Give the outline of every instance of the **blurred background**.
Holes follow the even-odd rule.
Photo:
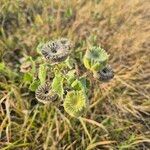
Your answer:
[[[146,150],[150,149],[150,0],[25,0],[0,0],[0,149],[3,150],[61,150],[97,150],[101,149],[116,150]],[[79,121],[63,113],[58,109],[40,104],[35,100],[34,93],[29,90],[27,85],[23,83],[23,74],[20,70],[23,60],[30,55],[34,60],[38,55],[36,50],[38,43],[58,38],[65,37],[72,40],[76,50],[84,51],[93,45],[101,45],[110,55],[110,59],[109,63],[115,71],[115,77],[108,83],[104,83],[94,90],[94,96],[90,101],[89,113],[85,116],[85,125],[87,130],[85,130]],[[31,68],[30,64],[25,64],[24,69]]]

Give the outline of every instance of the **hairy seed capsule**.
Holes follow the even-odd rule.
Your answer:
[[[35,96],[38,101],[44,103],[45,104],[55,101],[58,97],[58,95],[54,92],[51,90],[51,85],[49,84],[43,84],[45,85],[40,85],[37,89],[35,93]]]
[[[68,92],[64,101],[64,104],[63,105],[66,112],[70,115],[74,117],[79,117],[84,114],[85,111],[87,107],[88,103],[87,97],[86,96],[84,92],[82,91],[71,91],[69,92]]]
[[[70,50],[72,46],[71,45],[70,41],[65,38],[62,38],[60,39],[48,42],[47,43],[43,45],[41,52],[42,54],[45,58],[45,59],[50,60],[50,61],[56,63],[54,62],[59,62],[63,61],[67,58],[70,53]]]
[[[83,62],[85,67],[93,72],[95,72],[96,70],[96,72],[105,67],[107,63],[109,55],[107,54],[105,50],[100,47],[97,47],[95,46],[86,51],[85,56],[84,54]]]
[[[104,68],[95,74],[94,77],[98,78],[100,81],[108,81],[114,77],[114,73],[111,67],[108,66]]]

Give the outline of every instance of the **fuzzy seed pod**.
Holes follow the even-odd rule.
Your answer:
[[[87,107],[88,103],[87,98],[83,91],[70,91],[72,92],[68,92],[65,99],[64,104],[65,105],[63,105],[66,112],[70,115],[74,117],[78,117],[82,115],[82,113],[83,115]]]
[[[54,101],[58,98],[58,95],[54,92],[51,90],[51,85],[47,83],[48,84],[41,85],[38,87],[35,93],[35,96],[38,101],[45,104],[50,103]]]
[[[64,61],[68,56],[70,53],[71,45],[70,41],[65,38],[61,38],[63,39],[60,39],[48,42],[45,44],[43,46],[41,50],[42,55],[46,58],[45,59],[49,60],[53,63]]]
[[[94,77],[101,81],[108,81],[114,77],[114,73],[111,67],[108,66],[104,68],[98,72],[97,71],[94,75]]]
[[[102,69],[106,66],[108,58],[109,57],[105,50],[99,47],[92,47],[91,49],[87,50],[85,54],[83,59],[84,65],[85,67],[93,72],[95,72],[96,70],[96,72]]]

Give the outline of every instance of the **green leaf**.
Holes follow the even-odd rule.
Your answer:
[[[34,92],[38,87],[40,85],[40,81],[35,79],[31,84],[30,83],[29,89]]]
[[[74,60],[72,58],[68,57],[65,61],[66,65],[70,68],[68,69],[72,69],[74,66]]]
[[[0,73],[4,74],[10,78],[13,79],[16,77],[18,77],[18,74],[11,69],[4,64],[6,63],[1,62],[0,65]]]
[[[90,83],[85,77],[81,77],[83,78],[80,78],[80,81],[82,85],[82,89],[87,93],[89,88],[90,88]]]
[[[46,79],[47,67],[45,64],[41,64],[39,68],[38,77],[42,85],[43,84],[44,84]]]
[[[83,61],[85,67],[93,72],[96,71],[98,71],[102,69],[106,66],[109,56],[105,50],[100,47],[93,46],[91,49],[87,50],[84,56]]]
[[[90,69],[91,68],[90,63],[90,61],[84,56],[83,60],[84,66],[88,69]]]
[[[71,87],[75,90],[80,91],[81,90],[86,93],[87,93],[89,86],[89,82],[85,79],[87,78],[83,78],[83,77],[79,79],[76,79],[71,85]]]
[[[52,90],[54,90],[62,99],[63,97],[64,92],[63,85],[63,81],[64,79],[61,73],[56,73],[55,76],[54,80],[53,78],[52,86]]]
[[[41,54],[41,50],[44,44],[44,42],[40,42],[37,47],[36,49],[37,53]]]
[[[33,59],[30,55],[27,59],[27,61],[30,61],[32,65],[31,73],[34,74],[36,71],[36,67],[35,60],[33,60]]]
[[[82,62],[83,61],[83,57],[84,55],[83,51],[82,51],[79,49],[75,50],[77,51],[75,54],[75,58]],[[84,46],[83,45],[83,47],[84,47]]]
[[[73,10],[71,8],[67,8],[66,13],[65,11],[65,16],[66,18],[70,18],[73,14]]]
[[[31,73],[25,73],[23,77],[23,82],[31,84],[29,83],[32,83],[33,79],[33,77]]]
[[[5,69],[5,65],[2,61],[2,63],[0,63],[0,71],[3,71]]]
[[[75,78],[75,74],[76,70],[74,69],[75,70],[71,70],[66,74],[66,78],[68,85],[71,85],[76,79]]]
[[[100,66],[102,65],[99,63],[94,63],[96,64],[93,63],[92,67],[91,65],[91,70],[93,71],[97,70],[95,71],[99,71],[99,68],[102,68]]]
[[[79,91],[82,90],[83,86],[82,88],[82,84],[77,78],[71,85],[71,87],[75,88],[74,89]]]

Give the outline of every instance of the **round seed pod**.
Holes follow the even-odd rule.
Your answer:
[[[71,91],[67,93],[65,100],[63,105],[66,112],[73,117],[79,117],[84,114],[84,113],[86,109],[88,104],[87,102],[87,98],[83,91]]]
[[[105,81],[103,82],[108,81],[114,77],[114,73],[111,67],[109,66],[108,66],[104,68],[98,72],[97,71],[94,75],[94,77],[101,81]]]
[[[85,67],[93,72],[95,72],[96,70],[96,72],[102,69],[106,66],[108,58],[109,57],[105,50],[100,47],[97,47],[95,46],[91,48],[92,49],[87,50],[84,56],[83,61]]]
[[[69,55],[70,53],[71,45],[70,41],[64,38],[60,39],[48,42],[45,44],[43,46],[41,50],[42,55],[46,58],[44,59],[46,59],[52,62],[53,63],[64,61]]]
[[[73,46],[71,42],[66,38],[61,38],[57,40],[58,42],[58,43],[62,44],[64,48],[69,49],[71,49]]]
[[[49,83],[45,83],[47,84],[41,85],[39,86],[36,91],[35,94],[36,99],[40,102],[46,104],[53,102],[56,100],[57,100],[58,96],[56,93],[51,90],[51,85]]]

